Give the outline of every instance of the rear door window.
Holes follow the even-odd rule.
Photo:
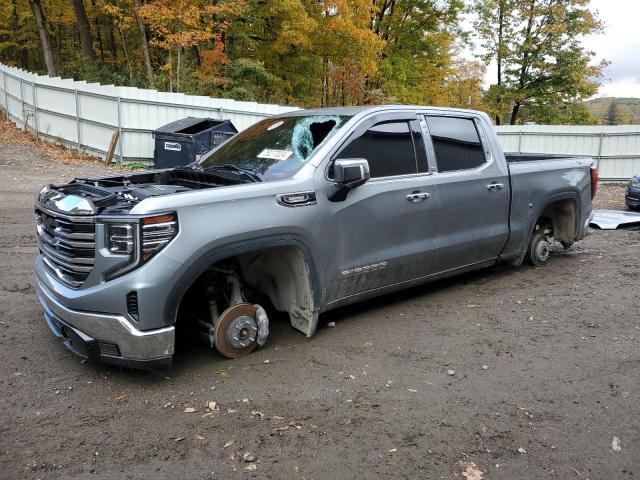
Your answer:
[[[487,161],[474,120],[467,118],[463,118],[440,116],[425,116],[435,153],[438,171],[444,172],[473,169],[481,166]]]
[[[371,178],[375,178],[414,174],[419,171],[415,152],[413,135],[408,121],[390,121],[376,124],[346,146],[340,154],[340,158],[365,158],[369,164]]]

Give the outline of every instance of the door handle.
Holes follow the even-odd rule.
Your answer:
[[[424,192],[415,192],[407,195],[406,198],[409,202],[417,203],[423,200],[430,198],[430,193]]]
[[[497,191],[503,189],[504,185],[505,184],[499,183],[492,183],[487,185],[487,189],[490,191]]]

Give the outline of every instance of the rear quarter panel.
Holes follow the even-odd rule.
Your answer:
[[[578,239],[582,234],[583,226],[589,217],[592,209],[590,168],[593,162],[591,158],[583,158],[578,157],[553,160],[545,160],[513,163],[509,163],[512,198],[510,221],[511,225],[511,234],[501,258],[507,260],[517,258],[526,251],[528,240],[537,220],[547,205],[555,201],[570,198],[576,202],[576,235]]]

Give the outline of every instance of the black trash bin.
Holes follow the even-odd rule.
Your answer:
[[[236,134],[237,130],[230,120],[217,120],[206,118],[187,117],[187,118],[173,122],[156,129],[153,133],[155,139],[154,162],[154,168],[169,168],[186,165],[197,160],[204,154]]]

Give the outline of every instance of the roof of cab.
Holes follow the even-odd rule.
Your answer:
[[[388,105],[371,105],[361,106],[339,107],[332,107],[308,109],[304,109],[288,112],[278,115],[282,117],[291,116],[326,115],[349,116],[353,116],[359,113],[366,112],[379,112],[387,110],[408,110],[412,111],[418,109],[440,110],[445,112],[476,113],[482,113],[471,110],[443,107],[424,106],[414,105],[405,105],[392,104]]]

